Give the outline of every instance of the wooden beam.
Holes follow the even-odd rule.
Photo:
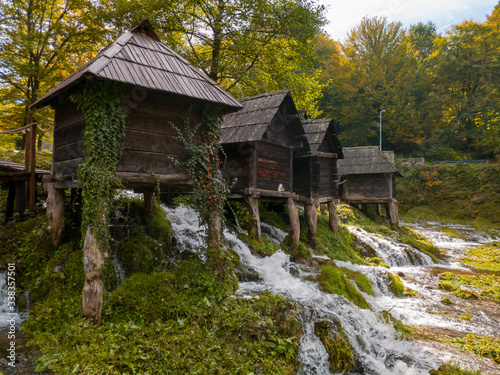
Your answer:
[[[248,196],[246,199],[250,214],[254,220],[254,229],[255,239],[260,241],[261,237],[261,226],[260,222],[259,205],[259,199],[252,196]]]
[[[249,182],[249,186],[251,189],[257,187],[257,178],[258,160],[258,156],[259,142],[253,142],[251,150],[250,161]]]
[[[12,217],[14,212],[15,198],[15,193],[16,191],[14,182],[10,182],[9,185],[8,196],[7,201],[6,214],[5,221],[6,221]]]
[[[144,192],[145,215],[145,219],[148,220],[151,215],[153,214],[155,206],[154,197],[154,191],[151,189],[146,189]]]
[[[315,155],[315,156],[325,158],[337,158],[338,156],[336,153],[332,153],[317,151]]]
[[[187,174],[157,174],[153,175],[145,173],[127,172],[117,172],[116,175],[125,183],[142,183],[146,185],[156,186],[157,183],[169,185],[168,184],[176,185],[174,184],[185,184],[188,182],[188,178]]]
[[[316,205],[312,204],[306,204],[305,206],[305,210],[304,210],[308,227],[308,239],[310,246],[314,248],[315,247],[314,238],[316,233],[317,225],[317,215],[318,217],[317,209]]]
[[[64,216],[64,211],[65,193],[64,189],[57,189],[54,183],[48,183],[46,187],[48,194],[46,202],[46,211],[48,218],[48,222],[49,232],[53,245],[56,246],[58,245],[62,237],[64,226],[65,217]]]
[[[37,127],[36,120],[34,120],[31,126],[31,130],[30,139],[31,137],[30,146],[31,149],[30,154],[30,167],[29,172],[30,170],[29,194],[29,203],[30,211],[34,211],[35,207],[36,199],[36,141]]]
[[[84,241],[83,258],[85,281],[84,287],[82,291],[82,310],[83,316],[92,320],[99,325],[101,317],[102,304],[103,300],[103,293],[104,287],[101,275],[101,271],[103,264],[103,260],[97,240],[88,227]]]
[[[328,202],[329,222],[331,230],[336,234],[338,233],[338,220],[335,202],[333,200]]]
[[[26,182],[24,181],[16,181],[15,184],[15,212],[21,215],[25,213],[24,212],[26,208],[27,199],[26,192]]]
[[[298,246],[300,239],[300,225],[297,207],[295,200],[290,196],[287,201],[287,205],[289,216],[290,221],[289,234],[290,237],[293,242],[294,246]]]
[[[398,211],[398,207],[396,202],[389,202],[386,206],[388,214],[392,224],[397,227],[399,227],[399,220]]]

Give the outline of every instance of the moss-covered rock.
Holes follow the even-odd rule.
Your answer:
[[[319,283],[323,290],[330,293],[341,295],[362,309],[371,309],[364,297],[357,291],[355,287],[343,273],[341,269],[335,266],[327,265],[322,268],[319,277]]]
[[[366,276],[362,273],[358,271],[354,271],[347,268],[342,267],[342,272],[350,279],[354,281],[360,290],[370,295],[373,295],[372,287],[370,282],[367,276]]]
[[[389,282],[389,290],[397,297],[403,297],[405,292],[405,288],[399,277],[396,275],[391,274],[393,273],[388,273],[387,278],[388,276]]]
[[[438,285],[439,288],[445,291],[452,292],[456,291],[460,289],[459,286],[454,283],[450,281],[444,280],[446,281],[441,281]]]
[[[342,372],[342,373],[351,371],[355,364],[354,352],[347,336],[344,332],[341,325],[338,321],[321,320],[314,323],[314,332],[319,337],[325,348],[328,354],[331,372],[335,373]]]

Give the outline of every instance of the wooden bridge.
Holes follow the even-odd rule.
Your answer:
[[[15,212],[21,214],[25,211],[28,201],[30,210],[34,210],[36,199],[36,183],[42,181],[43,175],[49,175],[50,172],[42,169],[36,168],[36,140],[37,124],[35,120],[34,122],[21,128],[2,132],[0,134],[9,134],[24,133],[27,135],[26,140],[26,150],[25,165],[10,161],[0,160],[0,182],[7,183],[9,188],[8,195],[6,215],[6,219],[9,219]]]

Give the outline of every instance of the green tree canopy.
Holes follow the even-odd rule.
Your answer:
[[[26,124],[33,113],[29,108],[38,98],[75,69],[94,53],[99,29],[95,26],[93,2],[85,0],[0,0],[0,99],[2,103],[0,110],[0,126],[4,129],[16,128]],[[45,111],[41,112],[38,120],[43,123]]]

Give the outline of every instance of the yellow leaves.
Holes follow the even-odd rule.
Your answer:
[[[422,174],[422,178],[424,179],[426,187],[430,187],[439,185],[442,181],[438,179],[439,175],[438,171],[423,171]]]

